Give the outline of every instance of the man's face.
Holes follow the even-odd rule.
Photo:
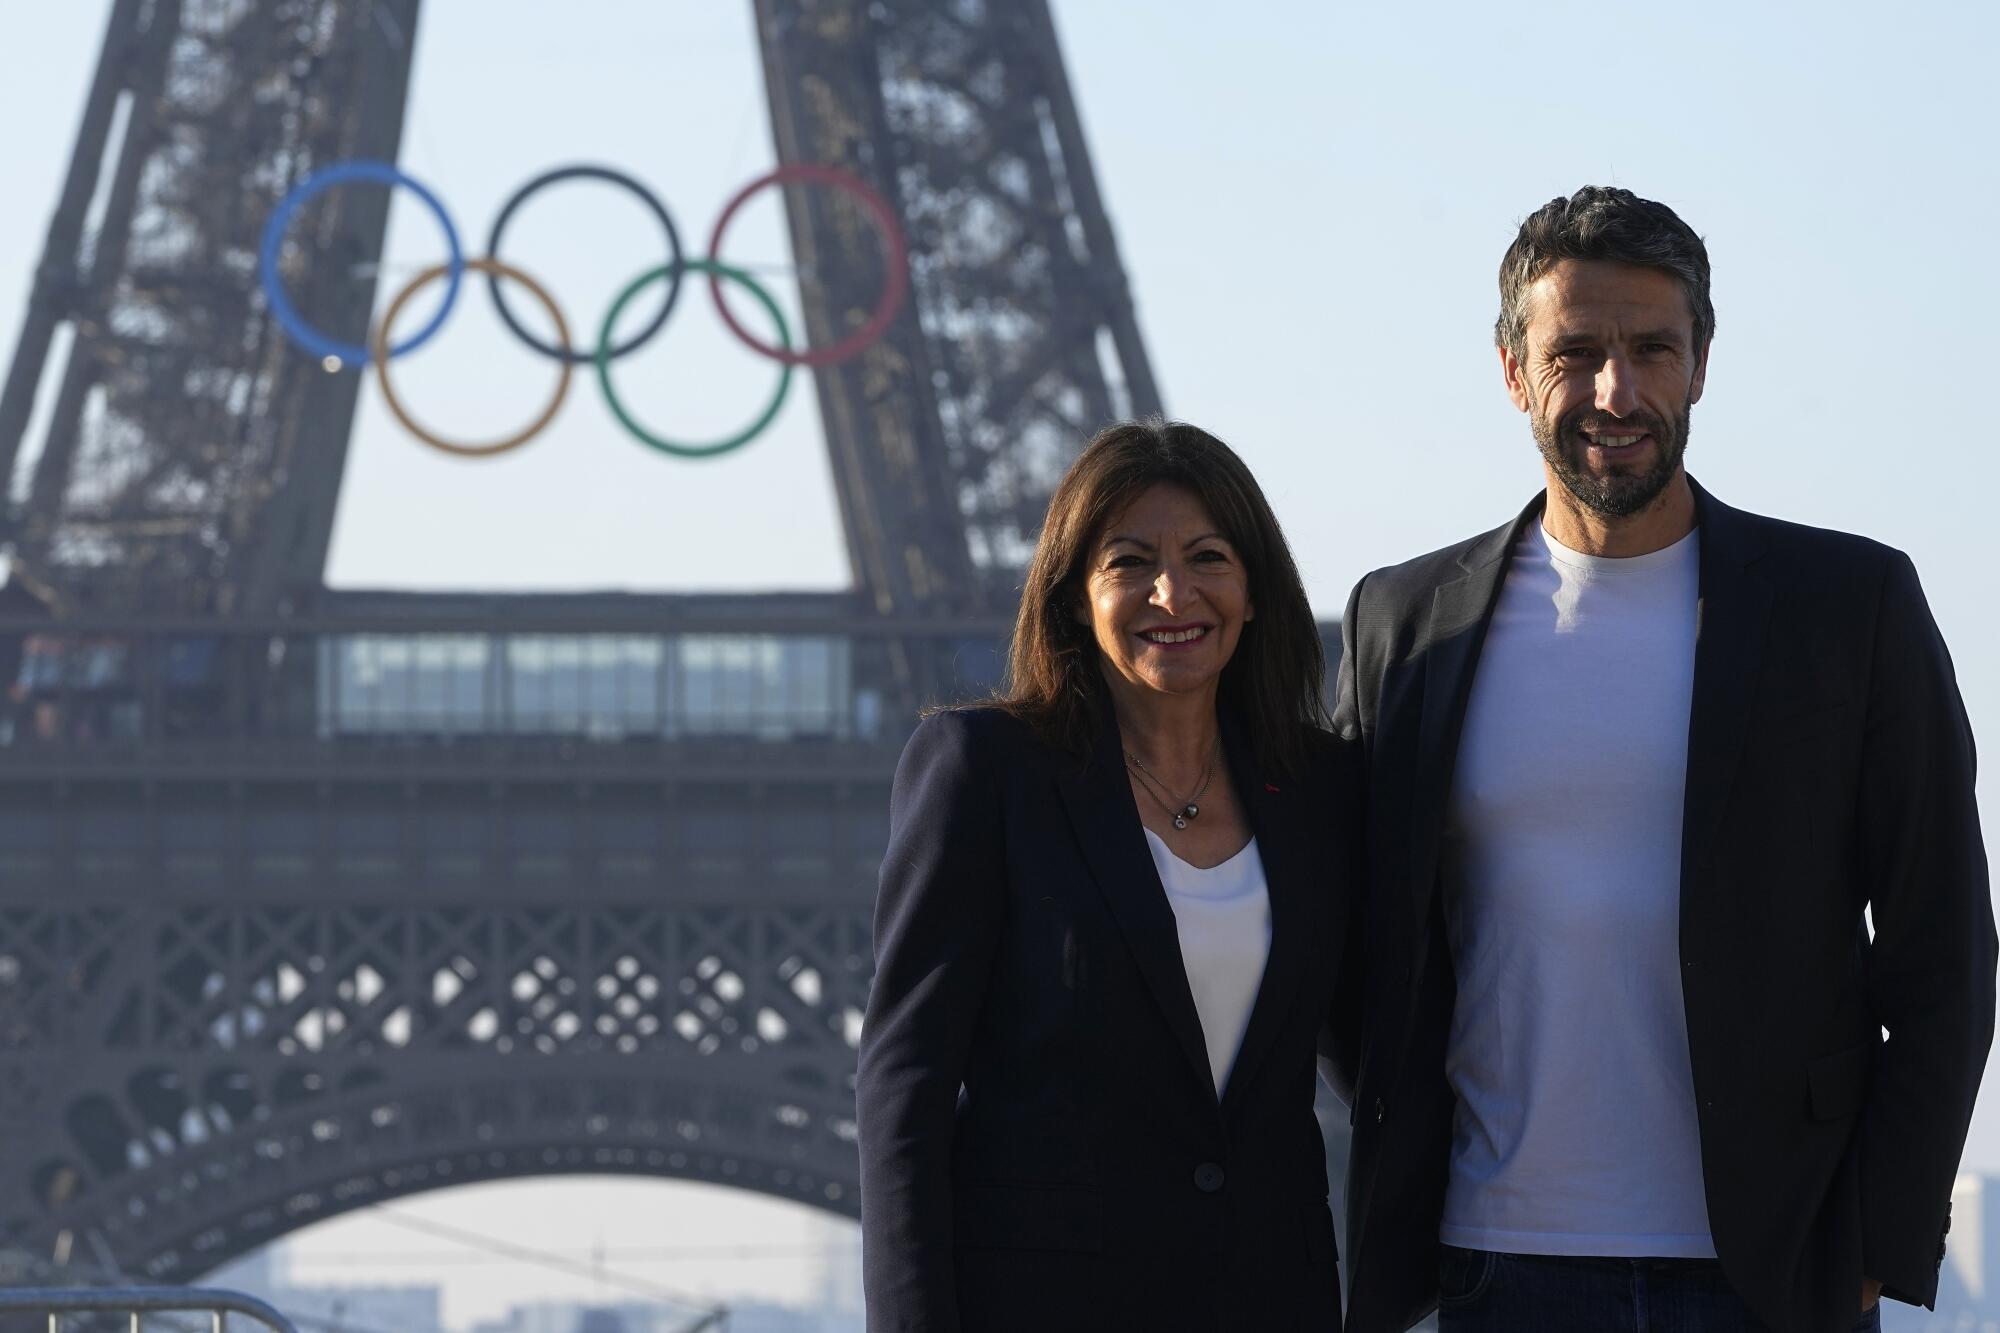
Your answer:
[[[1527,295],[1528,322],[1520,355],[1503,346],[1501,356],[1509,395],[1517,408],[1530,414],[1533,433],[1550,471],[1584,508],[1606,519],[1639,513],[1663,492],[1679,470],[1687,441],[1691,405],[1702,396],[1707,349],[1694,347],[1693,316],[1678,279],[1660,270],[1603,261],[1561,260],[1531,286]]]

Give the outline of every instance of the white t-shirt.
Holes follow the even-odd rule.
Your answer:
[[[1180,859],[1152,829],[1145,829],[1148,845],[1176,921],[1183,963],[1203,1031],[1215,1090],[1220,1097],[1243,1038],[1268,957],[1272,929],[1267,884],[1254,838],[1229,859],[1211,868],[1198,868]]]
[[[1712,1257],[1680,974],[1679,921],[1683,804],[1698,611],[1698,535],[1633,559],[1590,557],[1559,546],[1535,523],[1518,543],[1479,659],[1458,755],[1444,843],[1446,917],[1458,984],[1446,1069],[1458,1102],[1441,1240],[1468,1249],[1559,1255]]]

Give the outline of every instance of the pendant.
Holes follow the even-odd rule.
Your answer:
[[[1173,819],[1174,827],[1178,830],[1184,830],[1187,826],[1188,822],[1186,817],[1181,814],[1176,814]]]
[[[1198,804],[1190,801],[1184,808],[1183,813],[1186,819],[1191,820],[1197,817],[1199,812]]]

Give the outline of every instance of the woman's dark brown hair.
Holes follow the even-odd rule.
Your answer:
[[[1222,441],[1192,425],[1151,418],[1107,427],[1088,443],[1055,490],[1026,576],[1009,656],[1007,684],[996,703],[1031,725],[1046,742],[1082,757],[1089,754],[1110,704],[1093,629],[1074,615],[1085,596],[1086,565],[1107,523],[1147,490],[1159,484],[1178,486],[1196,495],[1244,565],[1255,618],[1246,622],[1220,683],[1220,703],[1245,729],[1262,767],[1295,775],[1303,765],[1306,728],[1329,726],[1321,691],[1325,665],[1322,645],[1295,562],[1268,502],[1246,465]]]

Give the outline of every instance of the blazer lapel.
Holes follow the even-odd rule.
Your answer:
[[[1537,496],[1513,521],[1477,540],[1460,560],[1464,575],[1435,588],[1422,655],[1423,689],[1411,812],[1412,875],[1408,905],[1419,939],[1429,915],[1435,887],[1444,819],[1464,720],[1481,647],[1519,534],[1541,515],[1545,494]]]
[[[1685,788],[1682,857],[1683,903],[1698,871],[1708,863],[1746,738],[1774,595],[1772,584],[1751,567],[1763,550],[1762,534],[1747,516],[1716,500],[1690,479],[1696,501],[1700,551],[1697,639]]]
[[[1074,831],[1089,866],[1176,1041],[1204,1087],[1214,1087],[1205,1041],[1183,964],[1176,921],[1152,859],[1122,760],[1121,744],[1115,720],[1107,717],[1089,768],[1080,773],[1066,769],[1057,779]]]
[[[1252,1010],[1222,1095],[1226,1114],[1239,1087],[1247,1086],[1255,1068],[1282,1027],[1313,952],[1314,895],[1333,892],[1323,867],[1316,865],[1301,825],[1309,790],[1295,782],[1268,784],[1257,768],[1247,737],[1225,717],[1222,730],[1235,792],[1251,826],[1265,878],[1271,918],[1271,945]]]

